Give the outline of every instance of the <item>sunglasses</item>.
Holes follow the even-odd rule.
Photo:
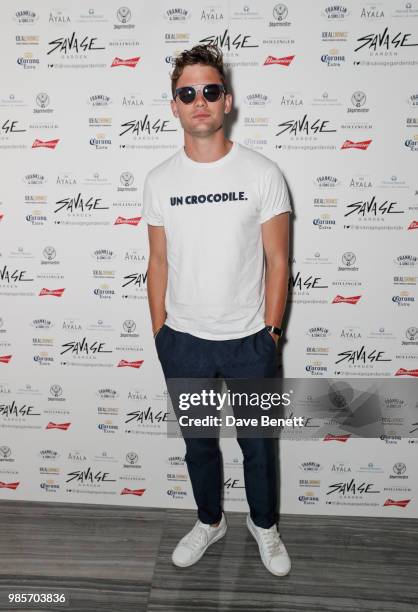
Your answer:
[[[205,84],[189,86],[186,86],[175,89],[174,99],[175,101],[177,95],[184,104],[191,104],[195,100],[198,90],[202,93],[205,99],[210,102],[214,102],[218,101],[223,93],[226,94],[226,89],[223,84],[214,83],[212,84]]]

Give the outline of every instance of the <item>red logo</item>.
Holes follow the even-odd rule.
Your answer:
[[[66,423],[60,423],[62,424],[57,423],[49,422],[46,427],[46,429],[58,429],[66,431],[70,427],[71,423],[70,422]]]
[[[409,230],[416,229],[418,228],[418,221],[415,221],[415,220],[411,222],[407,229]]]
[[[333,441],[346,442],[351,435],[352,434],[342,434],[338,435],[328,434],[324,437],[323,441]]]
[[[32,148],[41,148],[39,147],[54,149],[57,145],[59,141],[59,139],[52,140],[48,141],[44,141],[37,139],[36,138],[33,144],[32,143]]]
[[[4,356],[0,356],[0,363],[9,363],[10,359],[11,359],[12,355],[2,355]]]
[[[391,499],[387,499],[384,503],[383,506],[391,506],[406,507],[407,505],[411,500],[409,499],[402,500],[398,500],[396,501]]]
[[[125,224],[137,226],[138,225],[140,220],[141,220],[141,217],[127,218],[121,217],[119,216],[116,220],[114,224],[114,225]]]
[[[354,142],[350,140],[346,140],[342,146],[341,145],[341,149],[355,148],[356,149],[366,150],[372,141],[373,140],[369,140],[358,142]]]
[[[39,294],[39,296],[51,295],[52,296],[61,297],[65,289],[63,288],[52,290],[46,288],[42,288],[42,289]]]
[[[121,492],[121,495],[126,495],[130,494],[138,496],[142,496],[145,491],[145,489],[130,489],[125,487]]]
[[[333,299],[332,303],[342,303],[356,304],[361,297],[360,295],[356,296],[345,297],[337,294],[337,296]]]
[[[20,483],[19,482],[9,483],[5,483],[1,481],[0,482],[0,488],[7,488],[13,490],[15,490]]]
[[[144,360],[139,360],[130,362],[126,360],[122,359],[118,364],[117,367],[127,367],[140,368],[143,363]]]
[[[0,213],[0,221],[4,218],[4,214],[2,213]]]
[[[290,64],[293,60],[295,56],[293,55],[291,56],[284,57],[280,58],[277,58],[273,56],[268,56],[265,61],[263,65],[269,65],[276,64],[285,66],[289,66]]]
[[[140,59],[140,57],[136,57],[124,60],[116,56],[111,65],[111,67],[125,66],[133,68],[135,68],[137,64]]]
[[[409,376],[418,377],[418,369],[413,369],[409,370],[404,368],[399,368],[395,374],[395,376]]]

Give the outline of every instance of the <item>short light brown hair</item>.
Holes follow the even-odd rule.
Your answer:
[[[174,98],[176,86],[185,66],[190,65],[200,64],[213,67],[218,71],[221,81],[227,91],[227,88],[225,78],[225,73],[223,63],[223,55],[221,49],[211,43],[204,45],[195,45],[192,49],[183,51],[176,57],[174,69],[171,75],[171,87],[173,98]]]

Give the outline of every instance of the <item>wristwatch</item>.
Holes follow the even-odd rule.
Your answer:
[[[271,333],[273,333],[279,336],[279,339],[283,334],[284,330],[281,328],[274,326],[267,325],[265,328],[266,329]]]

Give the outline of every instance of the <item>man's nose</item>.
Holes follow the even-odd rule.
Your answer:
[[[206,100],[203,95],[203,92],[201,91],[197,91],[196,93],[196,97],[195,101],[197,105],[202,106],[202,105],[206,105]]]

